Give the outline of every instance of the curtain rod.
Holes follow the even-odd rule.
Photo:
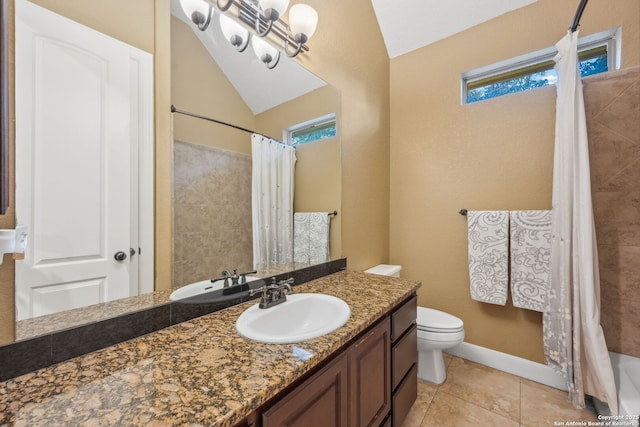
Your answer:
[[[283,142],[277,139],[265,134],[239,126],[222,121],[193,113],[177,109],[174,105],[171,105],[171,113],[177,113],[212,122],[234,128],[248,133],[257,134],[267,138],[269,138],[277,142],[284,144]]]
[[[581,0],[576,11],[573,21],[570,27],[571,32],[575,32],[579,26],[580,20],[585,8],[588,1],[589,0]]]

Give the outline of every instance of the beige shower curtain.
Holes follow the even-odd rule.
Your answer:
[[[611,364],[600,320],[600,294],[597,249],[591,195],[588,145],[582,86],[578,65],[577,48],[578,32],[570,32],[557,43],[556,70],[558,75],[556,113],[556,127],[553,180],[552,213],[551,281],[548,300],[548,308],[543,317],[544,347],[547,363],[566,376],[570,399],[575,406],[585,407],[584,394],[588,394],[608,403],[613,415],[618,413],[617,393]]]

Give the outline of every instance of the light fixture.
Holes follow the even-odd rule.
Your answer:
[[[267,68],[272,69],[278,64],[280,56],[280,51],[262,39],[257,37],[252,37],[252,46],[254,51],[256,55],[267,67]]]
[[[213,8],[206,0],[180,0],[181,6],[186,16],[191,19],[194,24],[202,31],[206,30],[210,24],[213,13]]]
[[[289,11],[289,23],[284,22],[281,18],[286,12],[290,0],[216,0],[215,4],[212,0],[180,0],[183,11],[201,31],[207,30],[212,18],[214,4],[221,13],[220,18],[220,25],[223,35],[238,51],[244,52],[250,41],[259,59],[270,69],[274,68],[278,63],[281,49],[290,57],[295,57],[300,53],[310,50],[305,44],[315,32],[318,21],[318,14],[311,6],[304,4],[294,4]],[[261,39],[269,35],[269,42],[263,41],[259,42],[257,37],[252,37],[250,32],[255,32]],[[275,48],[270,43],[280,40],[282,47]],[[227,14],[233,14],[235,18],[230,18]]]
[[[228,10],[234,3],[234,0],[227,0],[227,2],[223,5],[220,0],[217,0],[217,6],[220,11],[224,11]]]
[[[316,29],[318,20],[318,14],[312,7],[306,4],[296,4],[290,9],[289,16],[289,25],[294,38],[297,44],[295,52],[290,53],[287,48],[289,43],[289,38],[287,37],[285,41],[285,51],[289,57],[294,57],[299,53],[303,46],[314,33]]]
[[[244,52],[248,45],[251,37],[249,31],[238,23],[224,14],[220,14],[220,23],[222,32],[225,38],[240,52]]]
[[[274,22],[277,22],[279,18],[286,10],[289,4],[289,0],[259,0],[259,4],[263,12],[263,16],[266,21],[266,26],[264,30],[261,30],[261,20],[256,18],[255,25],[255,29],[258,36],[263,37],[271,32]]]

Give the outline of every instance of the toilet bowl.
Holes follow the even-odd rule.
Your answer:
[[[434,309],[422,307],[418,307],[417,312],[418,356],[418,378],[437,384],[441,384],[446,378],[446,371],[442,351],[453,347],[461,343],[465,339],[464,326],[462,320],[450,314]]]
[[[463,342],[465,334],[462,320],[450,314],[434,309],[423,307],[417,307],[418,360],[418,378],[440,385],[446,378],[446,371],[442,351],[453,347]],[[373,274],[400,277],[401,266],[395,265],[379,265],[364,271]]]

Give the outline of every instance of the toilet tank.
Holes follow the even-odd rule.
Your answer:
[[[364,271],[367,273],[386,276],[395,277],[400,277],[400,272],[402,267],[399,265],[393,265],[381,264]]]

